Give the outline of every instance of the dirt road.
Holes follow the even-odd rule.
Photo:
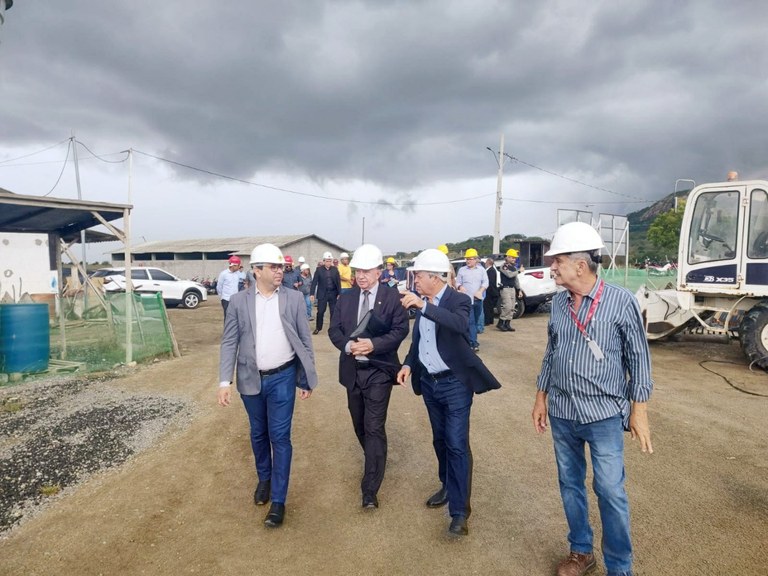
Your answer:
[[[362,511],[358,489],[363,457],[351,428],[344,391],[336,379],[337,355],[324,332],[314,338],[321,385],[308,401],[297,402],[293,436],[294,457],[286,523],[280,530],[266,530],[261,523],[266,510],[251,503],[255,480],[245,415],[240,404],[224,409],[214,405],[222,308],[215,298],[198,309],[169,311],[184,357],[143,367],[131,376],[102,384],[134,392],[151,392],[181,399],[191,406],[156,443],[115,470],[100,474],[59,497],[42,513],[14,530],[0,544],[0,575],[197,574],[478,574],[549,575],[566,548],[566,527],[559,498],[551,437],[535,435],[530,419],[536,376],[545,344],[546,315],[529,315],[515,323],[518,332],[507,334],[492,329],[480,336],[482,357],[504,384],[504,389],[476,397],[472,418],[472,445],[475,464],[470,535],[457,541],[448,538],[445,510],[427,510],[423,501],[438,486],[425,407],[410,389],[395,389],[389,413],[389,463],[377,511]],[[768,567],[768,376],[748,372],[737,345],[688,340],[652,346],[656,387],[650,411],[655,453],[645,456],[627,439],[627,471],[638,575],[764,575]],[[595,504],[591,501],[598,543],[600,539]]]

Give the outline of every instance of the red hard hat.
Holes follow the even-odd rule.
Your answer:
[[[238,256],[232,255],[228,260],[229,264],[232,265],[239,265],[241,264],[241,260]]]
[[[293,260],[291,256],[290,255],[286,255],[284,258],[285,264],[293,264]]]

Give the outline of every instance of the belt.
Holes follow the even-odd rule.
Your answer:
[[[453,374],[451,370],[446,370],[441,372],[435,373],[427,373],[430,378],[434,381],[447,378],[453,375]]]
[[[295,357],[284,364],[275,368],[267,370],[260,370],[259,373],[261,377],[264,377],[276,374],[285,370],[295,365]]]

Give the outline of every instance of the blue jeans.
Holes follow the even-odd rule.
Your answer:
[[[470,410],[473,400],[473,393],[471,389],[452,376],[435,381],[425,372],[421,379],[422,394],[429,416],[433,437],[433,445],[438,461],[438,473],[440,481],[447,490],[449,512],[452,517],[459,515],[467,517],[471,514],[470,498],[473,461],[469,441]]]
[[[252,448],[258,477],[260,481],[271,480],[271,498],[273,503],[285,503],[288,487],[292,455],[291,426],[295,402],[296,370],[295,366],[261,379],[261,392],[256,395],[241,395],[250,423]]]
[[[569,528],[568,540],[572,551],[582,554],[593,552],[593,533],[589,523],[587,494],[585,484],[586,470],[585,443],[589,445],[594,476],[593,488],[598,500],[603,535],[602,548],[608,574],[612,576],[631,575],[632,557],[628,500],[624,486],[624,433],[621,414],[604,420],[587,424],[550,416],[562,501]]]
[[[469,324],[469,334],[470,344],[474,347],[478,345],[477,336],[478,332],[477,327],[478,320],[483,311],[483,301],[477,298],[474,298],[470,309]]]
[[[306,306],[307,318],[310,319],[312,318],[312,304],[311,299],[309,294],[305,294],[304,297]]]

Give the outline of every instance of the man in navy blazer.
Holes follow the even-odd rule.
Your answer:
[[[322,330],[326,306],[330,310],[329,315],[333,317],[337,299],[341,292],[341,281],[338,268],[332,265],[333,260],[331,252],[325,252],[323,255],[323,265],[317,268],[311,282],[310,295],[311,300],[316,298],[317,304],[316,326],[313,334],[317,334]]]
[[[469,441],[470,411],[474,395],[502,387],[498,381],[473,351],[468,338],[471,301],[469,297],[452,289],[447,283],[451,264],[440,250],[428,249],[419,254],[410,268],[415,274],[415,287],[419,294],[407,293],[400,299],[403,307],[417,309],[411,345],[403,366],[397,376],[398,383],[404,386],[409,375],[415,394],[423,396],[430,420],[441,488],[427,500],[427,507],[434,508],[448,504],[451,517],[450,533],[459,536],[468,534],[467,519],[471,512],[470,502],[472,470],[472,456]]]
[[[350,265],[354,270],[355,286],[340,296],[335,312],[331,317],[329,336],[334,345],[341,351],[339,362],[339,382],[347,388],[348,407],[356,435],[364,451],[365,461],[361,486],[363,507],[369,509],[378,508],[378,492],[383,480],[387,457],[387,440],[385,426],[390,395],[400,365],[397,352],[401,342],[408,336],[409,326],[407,312],[400,304],[398,289],[378,283],[383,263],[382,252],[374,245],[364,244],[355,251]],[[372,315],[366,329],[359,336],[355,336],[356,329],[369,311]]]
[[[271,500],[272,504],[264,522],[271,529],[283,524],[292,456],[291,427],[297,386],[301,399],[309,398],[318,381],[304,299],[298,291],[282,287],[284,259],[279,248],[271,244],[261,244],[252,251],[251,262],[256,282],[248,288],[233,295],[227,309],[220,351],[220,380],[217,403],[226,407],[231,401],[231,382],[236,368],[236,385],[250,422],[252,448],[258,480],[254,496],[255,505],[263,505]]]

